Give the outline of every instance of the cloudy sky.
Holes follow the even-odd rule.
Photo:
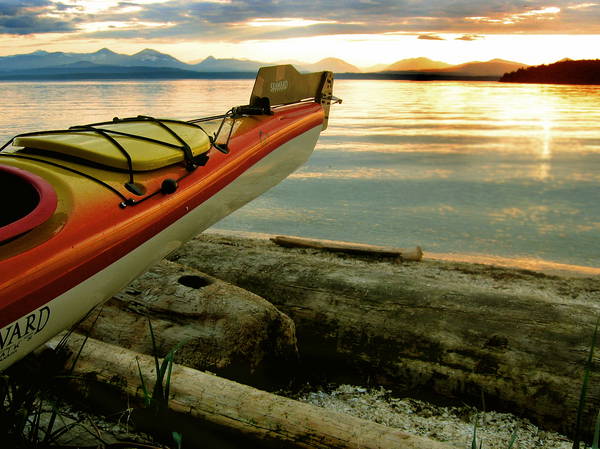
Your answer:
[[[532,64],[552,62],[564,58],[600,58],[600,0],[551,1],[523,0],[353,0],[321,1],[257,0],[0,0],[0,55],[27,53],[38,50],[80,52],[90,52],[105,47],[118,52],[131,54],[146,48],[152,48],[172,55],[186,62],[201,60],[210,55],[220,58],[243,58],[268,62],[292,59],[313,63],[325,57],[337,57],[362,67],[421,56],[452,63],[499,58]]]

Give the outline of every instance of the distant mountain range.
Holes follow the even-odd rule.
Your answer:
[[[504,73],[516,70],[528,66],[524,64],[500,59],[494,59],[486,62],[471,62],[458,65],[435,69],[428,70],[428,72],[437,73],[446,73],[459,74],[467,76],[486,76],[495,77],[502,76]]]
[[[71,53],[38,51],[31,53],[0,57],[0,79],[56,79],[99,78],[198,78],[213,77],[217,74],[228,77],[253,77],[260,67],[274,64],[242,59],[218,59],[210,56],[199,62],[191,64],[185,63],[169,55],[150,49],[146,49],[132,55],[119,54],[104,48],[94,53]],[[294,65],[300,70],[306,72],[328,70],[335,72],[339,77],[346,78],[456,79],[499,79],[503,74],[528,66],[519,63],[497,59],[485,62],[474,62],[458,65],[452,65],[424,58],[403,59],[390,65],[380,65],[364,71],[355,66],[337,58],[327,58],[313,64],[294,61]]]
[[[431,60],[424,57],[420,57],[418,58],[411,58],[398,61],[388,66],[376,66],[379,68],[373,71],[412,71],[435,70],[445,69],[453,65],[442,62]]]

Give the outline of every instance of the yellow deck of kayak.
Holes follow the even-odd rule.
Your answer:
[[[14,145],[73,156],[106,166],[125,170],[129,168],[127,158],[120,149],[108,139],[97,132],[83,130],[42,134],[16,137]],[[110,133],[113,138],[125,149],[132,159],[132,167],[134,171],[145,171],[158,169],[184,160],[184,154],[182,149],[169,147],[161,143]],[[171,133],[159,124],[152,121],[125,121],[99,125],[94,127],[103,130],[110,130],[143,137],[179,146],[183,145]],[[197,127],[183,122],[179,123],[166,122],[166,125],[184,141],[190,148],[194,156],[208,151],[210,147],[210,141],[206,133]]]

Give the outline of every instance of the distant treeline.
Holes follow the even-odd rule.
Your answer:
[[[525,68],[521,68],[516,71],[504,74],[499,81],[504,82],[527,83],[579,84],[600,84],[600,60],[565,60],[547,65],[532,66]]]

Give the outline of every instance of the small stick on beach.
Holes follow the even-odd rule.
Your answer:
[[[333,252],[339,252],[356,255],[395,258],[395,262],[412,261],[421,261],[423,254],[421,247],[417,246],[413,249],[407,249],[384,246],[380,246],[348,242],[319,239],[311,239],[299,237],[287,236],[277,236],[270,239],[276,244],[283,247],[294,248],[305,248],[320,249]]]

